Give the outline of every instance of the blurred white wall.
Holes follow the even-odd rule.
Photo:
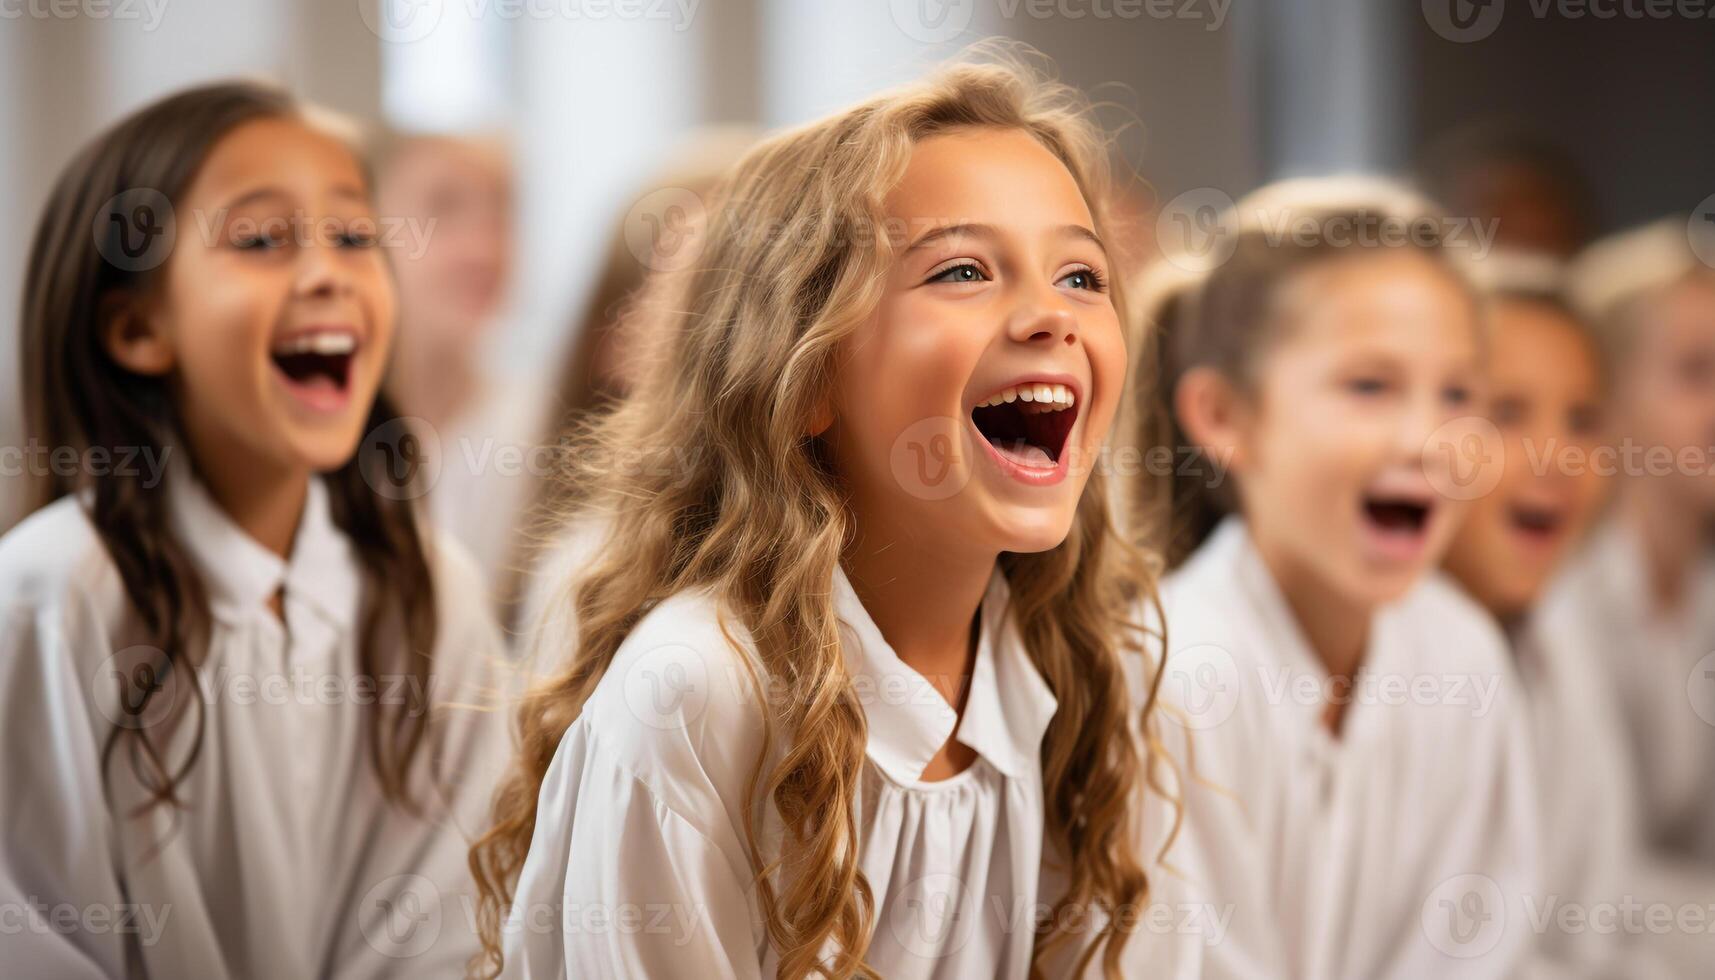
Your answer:
[[[613,225],[631,205],[637,188],[658,169],[679,138],[706,117],[700,93],[706,73],[719,69],[707,50],[712,20],[721,5],[705,0],[688,21],[677,18],[524,20],[514,25],[520,216],[520,243],[514,330],[500,337],[504,365],[519,369],[542,364],[559,350]]]
[[[763,122],[770,127],[801,123],[830,113],[881,90],[916,78],[936,62],[969,43],[991,33],[1000,13],[993,0],[874,0],[862,3],[804,2],[800,0],[765,0],[763,63],[765,67]]]

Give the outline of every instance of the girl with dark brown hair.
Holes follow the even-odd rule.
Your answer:
[[[336,125],[271,88],[223,83],[182,92],[137,111],[87,145],[54,187],[32,241],[22,324],[27,426],[34,443],[53,448],[35,513],[0,541],[0,806],[8,820],[0,857],[0,901],[23,903],[33,926],[8,939],[6,972],[31,976],[266,977],[432,975],[455,969],[474,949],[460,903],[465,843],[453,825],[481,812],[500,732],[486,714],[450,707],[480,695],[498,638],[469,561],[431,537],[415,513],[411,444],[377,389],[393,340],[395,293],[364,166]]]

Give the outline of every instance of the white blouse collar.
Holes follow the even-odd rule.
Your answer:
[[[288,561],[273,552],[240,528],[209,494],[188,463],[175,461],[169,468],[166,479],[170,518],[174,532],[192,556],[215,617],[235,620],[253,614],[284,586],[288,595],[307,601],[331,621],[343,624],[355,622],[361,581],[350,540],[333,522],[328,493],[322,478],[312,477]]]
[[[851,634],[846,657],[869,725],[867,755],[891,779],[904,784],[918,783],[926,766],[957,729],[959,742],[974,750],[1005,775],[1016,779],[1040,772],[1040,742],[1057,707],[1056,698],[1027,655],[1010,614],[1010,591],[1004,575],[996,566],[981,605],[981,628],[962,722],[932,683],[898,658],[859,599],[842,567],[835,570],[834,589],[835,610]]]

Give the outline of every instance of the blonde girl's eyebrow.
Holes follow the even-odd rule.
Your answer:
[[[960,223],[936,228],[922,234],[906,249],[907,253],[921,249],[948,238],[963,236],[986,238],[998,237],[998,230],[993,225],[978,223]],[[1055,229],[1061,236],[1090,242],[1107,255],[1106,245],[1095,232],[1086,226],[1075,224],[1067,224]]]
[[[1091,229],[1082,225],[1074,224],[1062,225],[1059,231],[1063,236],[1087,241],[1093,244],[1102,251],[1104,257],[1108,254],[1105,244],[1097,234]]]
[[[993,225],[977,223],[961,223],[941,226],[924,233],[905,249],[906,254],[922,249],[945,239],[964,236],[993,239],[999,235]]]

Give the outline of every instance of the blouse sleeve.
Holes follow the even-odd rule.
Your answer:
[[[699,819],[670,807],[580,723],[567,732],[541,790],[535,833],[505,930],[505,976],[531,978],[618,976],[691,976],[744,980],[761,979],[765,947],[748,874],[734,859],[743,852],[726,819]]]
[[[88,681],[71,656],[74,649],[106,650],[105,632],[91,615],[86,623],[66,623],[57,603],[40,605],[20,599],[16,579],[0,567],[0,691],[0,810],[5,822],[0,839],[0,912],[7,973],[20,976],[93,977],[125,975],[127,927],[136,924],[116,874],[113,833],[100,780],[101,734],[107,730],[93,704]]]

